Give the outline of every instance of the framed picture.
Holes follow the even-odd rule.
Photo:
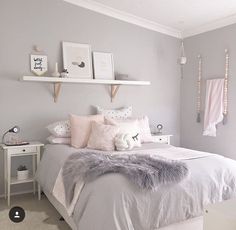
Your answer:
[[[47,56],[43,55],[32,55],[34,54],[30,55],[31,68],[31,72],[32,72],[38,76],[40,76],[44,74],[48,71],[48,65]]]
[[[91,79],[93,78],[92,69],[91,50],[91,46],[87,44],[72,43],[68,42],[63,42],[63,61],[64,69],[68,70],[69,76],[67,77],[72,78]]]
[[[113,80],[115,79],[114,74],[114,66],[113,55],[112,53],[94,52],[93,53],[93,57],[94,75],[95,79],[102,79]]]

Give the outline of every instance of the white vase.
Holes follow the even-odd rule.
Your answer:
[[[17,171],[17,180],[25,180],[29,178],[29,170],[25,170],[21,171]]]
[[[53,77],[60,77],[60,73],[58,71],[58,63],[55,63],[55,68],[53,73],[52,74]]]

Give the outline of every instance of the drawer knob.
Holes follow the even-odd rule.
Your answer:
[[[25,152],[27,150],[23,149],[22,151]]]
[[[159,140],[161,141],[163,139],[160,138]]]

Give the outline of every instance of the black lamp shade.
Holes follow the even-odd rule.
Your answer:
[[[19,126],[15,126],[8,131],[8,132],[17,133],[21,132],[20,131],[20,127]]]

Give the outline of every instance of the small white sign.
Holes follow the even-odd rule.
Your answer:
[[[46,73],[48,69],[48,67],[47,56],[43,55],[31,55],[31,71],[38,76],[40,76]]]

